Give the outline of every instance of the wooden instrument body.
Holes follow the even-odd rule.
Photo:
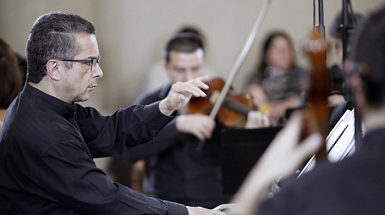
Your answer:
[[[223,125],[230,128],[242,128],[245,124],[247,119],[247,115],[249,111],[256,110],[259,108],[254,105],[252,96],[249,94],[244,94],[232,95],[230,91],[226,96],[218,112],[217,117],[218,121]],[[188,114],[199,113],[209,115],[217,99],[225,84],[224,80],[220,78],[216,78],[207,82],[209,89],[205,91],[208,97],[202,98],[192,98],[188,106]]]

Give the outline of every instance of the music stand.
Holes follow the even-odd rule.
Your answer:
[[[227,195],[231,195],[236,193],[249,173],[275,136],[282,127],[270,127],[272,128],[248,129],[224,129],[220,136],[221,146],[222,181],[223,193]]]

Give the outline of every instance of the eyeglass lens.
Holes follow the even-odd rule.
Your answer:
[[[96,69],[96,64],[100,63],[99,62],[99,58],[93,58],[92,60],[91,67],[91,71],[94,71],[95,67]]]

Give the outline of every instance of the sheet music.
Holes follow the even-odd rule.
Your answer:
[[[335,162],[340,161],[346,157],[354,152],[355,142],[354,135],[355,129],[354,125],[355,121],[354,114],[354,109],[352,110],[347,110],[331,131],[326,139],[327,148],[328,152],[328,158],[330,162]]]
[[[329,134],[326,139],[326,145],[328,152],[328,160],[331,162],[336,162],[340,161],[353,153],[355,149],[355,139],[354,135],[355,131],[355,125],[354,110],[355,109],[351,110],[347,109],[343,115],[337,123],[333,128]],[[311,170],[315,167],[316,162],[314,154],[305,166],[299,173],[297,177],[299,177],[303,174]]]

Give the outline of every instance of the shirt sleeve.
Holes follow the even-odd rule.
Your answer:
[[[126,155],[130,162],[135,162],[139,160],[149,158],[150,156],[158,154],[167,149],[181,142],[182,135],[186,135],[176,130],[175,120],[173,120],[165,126],[162,130],[161,129],[155,138],[150,140],[147,142],[137,146],[130,150]]]
[[[148,158],[154,155],[156,155],[165,150],[181,142],[182,137],[186,135],[178,131],[175,123],[176,117],[163,127],[156,136],[156,137],[150,140],[143,144],[137,146],[132,149],[127,153],[126,152],[127,157],[131,162],[135,162],[139,160]],[[166,96],[170,89],[172,85],[168,85],[164,87],[152,92],[142,94],[135,100],[134,104],[143,105],[147,105],[162,99]]]
[[[153,138],[162,127],[173,118],[174,115],[170,116],[166,116],[161,113],[158,106],[160,102],[156,102],[149,105],[135,105],[125,109],[121,109],[108,116],[102,116],[99,112],[92,108],[85,108],[77,104],[76,120],[85,141],[90,151],[94,157],[120,156],[136,145],[147,141]]]
[[[84,150],[85,145],[71,138],[71,140],[66,140],[52,145],[39,157],[35,164],[40,167],[34,169],[37,171],[32,174],[35,182],[40,188],[44,190],[48,198],[54,199],[60,204],[80,214],[112,214],[116,215],[123,214],[154,214],[181,215],[188,214],[186,206],[145,196],[117,183],[112,183],[106,176],[102,170],[98,169],[92,159]]]

